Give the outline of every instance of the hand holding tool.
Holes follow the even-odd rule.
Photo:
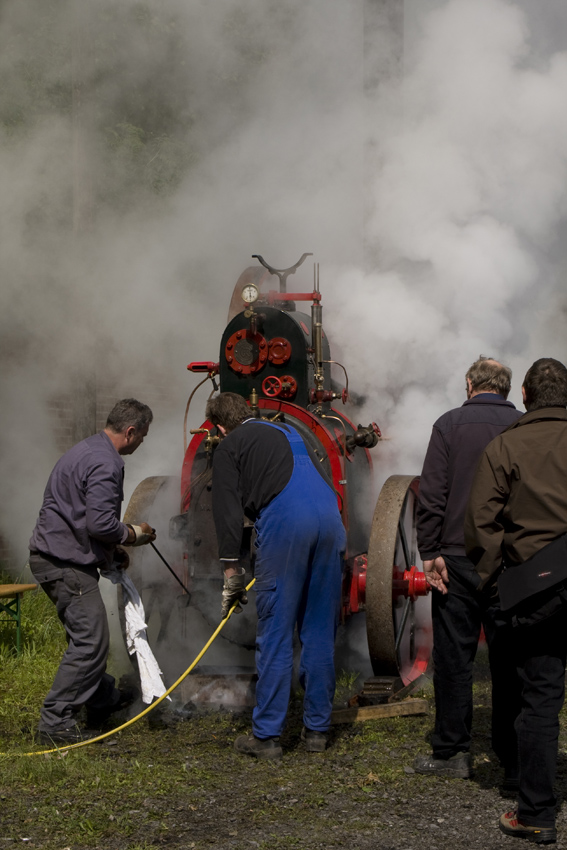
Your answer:
[[[134,547],[145,545],[156,539],[155,529],[153,529],[147,522],[143,522],[139,525],[135,525],[127,524],[128,528],[135,534],[135,540],[131,543],[126,544]]]

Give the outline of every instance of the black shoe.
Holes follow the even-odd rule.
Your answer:
[[[132,687],[130,688],[124,688],[119,690],[119,698],[117,702],[111,705],[100,708],[91,708],[87,705],[87,712],[86,716],[87,726],[92,729],[100,729],[109,719],[111,715],[130,706],[139,697],[139,692],[137,688]]]
[[[304,725],[301,734],[301,739],[305,744],[305,748],[307,752],[323,752],[326,750],[328,737],[327,739],[327,734],[307,729]]]
[[[49,731],[40,729],[38,735],[40,744],[51,746],[63,744],[69,745],[92,739],[95,735],[81,728],[76,724],[65,729]]]
[[[261,759],[281,760],[282,756],[282,749],[280,743],[279,737],[264,739],[257,738],[253,735],[248,736],[244,735],[238,737],[234,743],[234,747],[238,752]]]
[[[518,819],[516,810],[504,814],[500,817],[499,824],[501,831],[507,835],[525,839],[534,843],[548,844],[556,842],[557,835],[555,827],[540,827],[521,823]]]
[[[413,767],[416,772],[422,774],[429,774],[447,777],[467,779],[472,777],[473,773],[471,754],[467,752],[460,752],[447,759],[436,758],[434,755],[426,756],[419,756],[414,760]]]

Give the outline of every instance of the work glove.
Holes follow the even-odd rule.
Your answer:
[[[153,529],[147,522],[143,522],[139,525],[132,525],[127,522],[127,526],[135,533],[135,539],[132,543],[124,544],[131,546],[138,547],[149,543],[156,539],[155,529]]]
[[[234,603],[238,603],[234,613],[240,613],[242,609],[241,605],[247,604],[245,571],[243,568],[241,572],[224,579],[224,584],[222,594],[222,607],[221,609],[222,619],[226,618]]]
[[[114,551],[113,558],[113,566],[116,566],[118,569],[123,570],[127,569],[130,563],[130,559],[129,555],[125,549],[120,546],[117,546]]]

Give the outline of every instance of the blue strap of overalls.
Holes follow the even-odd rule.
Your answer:
[[[288,430],[274,423],[264,420],[251,419],[244,421],[244,425],[250,422],[265,425],[280,431],[288,440],[294,456],[305,456],[311,461],[306,447],[302,437],[296,430],[290,427]]]

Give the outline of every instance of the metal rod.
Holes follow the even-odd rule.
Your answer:
[[[405,603],[403,613],[398,632],[396,636],[395,645],[395,652],[397,653],[399,649],[404,630],[406,625],[409,613],[411,609],[411,604],[412,600],[408,597]]]
[[[159,551],[152,541],[149,542],[151,546],[167,568],[173,576],[183,589],[186,594],[191,595],[190,592],[168,563],[161,553]]]
[[[404,511],[406,504],[405,501],[398,522],[398,532],[402,546],[405,563],[405,569],[410,571],[411,565],[410,552],[407,541],[405,530],[403,523],[404,515]]]

